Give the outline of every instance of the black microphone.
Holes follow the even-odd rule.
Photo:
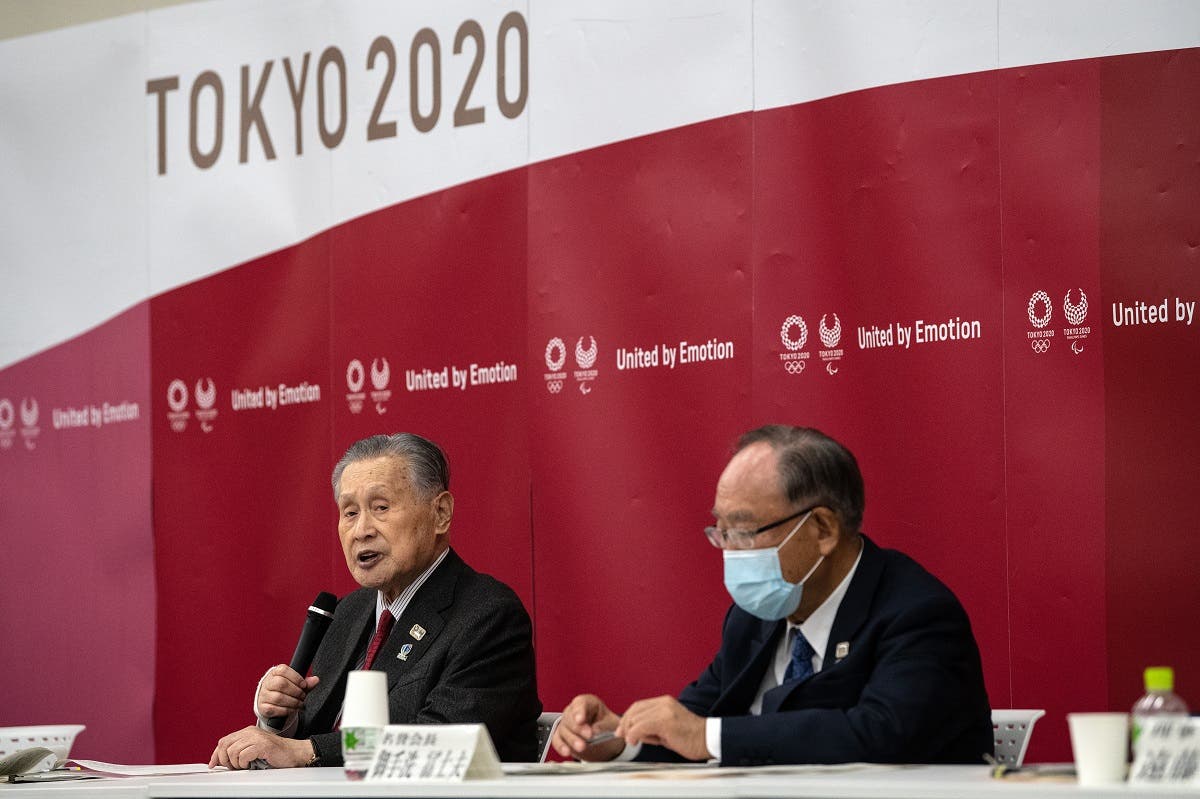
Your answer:
[[[317,650],[331,622],[338,600],[334,594],[327,592],[321,592],[308,609],[306,620],[289,666],[303,676],[308,672]],[[288,715],[266,718],[265,723],[273,729],[278,730],[283,729]]]

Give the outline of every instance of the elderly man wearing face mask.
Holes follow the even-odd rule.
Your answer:
[[[878,547],[859,531],[865,499],[862,478],[852,453],[815,429],[771,425],[744,434],[718,482],[713,513],[716,523],[704,533],[723,554],[726,587],[735,602],[725,619],[720,650],[702,674],[680,694],[637,701],[619,716],[594,694],[577,695],[568,705],[552,742],[559,754],[586,760],[632,759],[660,761],[718,759],[722,765],[859,762],[978,763],[993,749],[990,715],[978,650],[966,613],[951,591],[906,555]]]

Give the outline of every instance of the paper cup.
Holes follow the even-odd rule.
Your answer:
[[[379,736],[389,720],[387,694],[386,673],[381,671],[349,671],[340,727],[345,776],[351,780],[361,780],[365,778],[374,758]]]
[[[1096,713],[1071,713],[1067,715],[1077,777],[1080,785],[1091,786],[1119,783],[1125,780],[1127,771],[1128,735],[1129,718],[1127,713],[1100,712]]]
[[[387,674],[381,671],[363,670],[361,671],[349,671],[341,720],[341,727],[383,727],[389,723],[389,715],[387,695]]]

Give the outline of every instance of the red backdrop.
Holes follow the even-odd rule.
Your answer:
[[[993,706],[1047,707],[1030,759],[1066,759],[1065,711],[1126,707],[1139,692],[1139,670],[1154,661],[1174,664],[1183,695],[1199,697],[1193,578],[1200,436],[1191,422],[1197,378],[1197,327],[1183,321],[1117,326],[1112,308],[1200,299],[1199,51],[1187,50],[1017,68],[893,85],[770,110],[742,113],[556,158],[390,206],[218,275],[168,291],[74,340],[0,372],[0,400],[38,399],[40,432],[0,406],[1,527],[12,543],[0,566],[4,615],[0,669],[34,688],[1,703],[0,724],[85,720],[77,756],[122,760],[204,760],[219,735],[249,721],[250,692],[261,671],[291,651],[306,605],[319,590],[352,588],[337,546],[328,473],[340,451],[361,435],[407,429],[431,436],[448,450],[458,502],[452,540],[470,563],[511,583],[534,615],[542,701],[555,710],[579,690],[599,691],[619,707],[643,695],[678,691],[713,653],[726,604],[717,555],[703,539],[715,481],[737,433],[768,420],[815,425],[856,451],[867,479],[866,531],[882,544],[908,551],[949,584],[967,606],[980,644]],[[138,419],[95,431],[54,428],[50,412],[87,398],[139,401]],[[107,699],[59,687],[79,682],[67,646],[91,649],[112,692]],[[425,370],[467,375],[466,386],[415,388]],[[241,408],[283,387],[300,387],[305,402]],[[499,368],[513,380],[472,384],[470,366]],[[950,322],[967,335],[938,341],[918,325]],[[708,347],[683,363],[681,341]],[[53,583],[32,580],[52,562]]]

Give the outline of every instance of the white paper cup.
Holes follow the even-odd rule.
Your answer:
[[[349,672],[340,725],[344,771],[348,779],[357,781],[365,778],[374,758],[379,736],[389,720],[387,696],[387,674],[381,671],[364,670]]]
[[[1119,783],[1125,780],[1127,771],[1128,735],[1129,718],[1127,713],[1098,712],[1094,713],[1071,713],[1067,715],[1077,777],[1080,785],[1091,786]]]
[[[389,723],[389,713],[387,697],[387,673],[380,671],[362,670],[349,672],[348,677],[341,720],[341,727],[383,727]]]

